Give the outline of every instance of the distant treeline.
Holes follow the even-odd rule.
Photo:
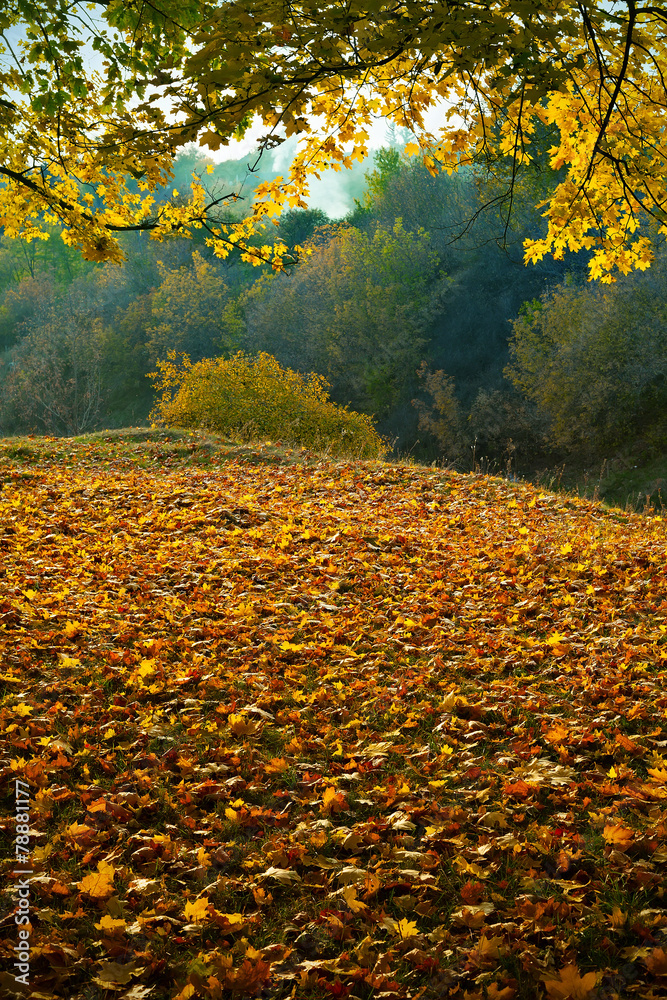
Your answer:
[[[514,184],[509,218],[508,179],[501,165],[492,173],[472,170],[434,177],[394,146],[379,151],[362,189],[355,178],[356,205],[344,220],[332,220],[320,209],[289,211],[257,238],[260,245],[276,239],[304,248],[298,263],[286,275],[259,270],[237,258],[217,259],[202,238],[154,243],[144,233],[124,236],[124,265],[86,263],[53,232],[48,240],[29,243],[3,238],[0,245],[0,431],[5,434],[31,430],[59,435],[143,422],[154,403],[149,374],[172,349],[193,359],[266,352],[287,369],[326,377],[332,400],[374,417],[378,429],[403,453],[467,463],[472,453],[525,467],[554,459],[587,459],[629,449],[658,451],[666,446],[667,262],[661,256],[650,270],[602,287],[587,282],[585,254],[524,267],[522,241],[539,233],[545,224],[534,206],[556,178],[547,166],[536,166]],[[216,168],[218,185],[237,185],[247,165],[228,162]],[[191,152],[178,163],[184,178],[200,164]],[[245,202],[227,208],[238,216]]]

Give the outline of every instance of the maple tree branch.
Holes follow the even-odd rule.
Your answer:
[[[61,198],[53,196],[48,190],[26,175],[29,171],[19,172],[0,164],[0,176],[4,176],[38,194],[47,201],[50,207],[64,215],[75,212],[86,222],[112,232],[129,232],[152,231],[158,228],[161,223],[162,211],[155,217],[139,223],[116,224],[105,221],[87,212],[78,212],[77,207]],[[234,191],[213,199],[206,206],[204,210],[208,211],[227,201],[236,201],[239,197]],[[198,214],[193,216],[189,221],[202,221]],[[182,229],[183,224],[179,223],[174,229]]]
[[[613,112],[616,107],[623,82],[626,76],[633,43],[633,31],[636,21],[636,10],[634,0],[627,0],[629,16],[623,55],[622,64],[616,77],[613,91],[609,98],[603,119],[598,129],[598,133],[582,185],[590,181],[593,171],[596,153],[605,156],[605,152],[601,147],[601,143],[606,135],[608,126]],[[579,5],[585,22],[590,21],[583,5]],[[590,28],[593,38],[596,37],[591,23]],[[606,87],[601,78],[601,89]]]

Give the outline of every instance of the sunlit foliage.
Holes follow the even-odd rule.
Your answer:
[[[648,219],[657,233],[665,231],[665,13],[661,6],[638,6],[634,1],[510,0],[386,4],[358,1],[284,4],[281,0],[185,3],[175,0],[135,5],[118,0],[89,4],[42,0],[4,6],[0,14],[4,42],[0,70],[0,161],[2,221],[8,233],[38,238],[44,222],[62,222],[66,239],[91,260],[122,258],[116,234],[126,229],[148,230],[156,237],[203,228],[222,256],[241,246],[245,260],[281,265],[286,249],[280,244],[252,245],[253,222],[277,215],[283,208],[305,207],[309,179],[329,166],[339,170],[365,158],[372,124],[380,117],[415,134],[406,151],[420,154],[429,171],[456,171],[462,163],[505,158],[511,189],[522,168],[545,155],[562,177],[544,205],[549,231],[525,242],[526,260],[582,249],[591,250],[590,277],[611,281],[616,273],[649,267],[653,251]],[[189,193],[176,189],[159,205],[155,196],[169,181],[176,151],[191,141],[215,151],[246,132],[254,120],[267,128],[259,147],[267,150],[294,136],[303,140],[287,175],[259,184],[249,218],[231,223],[223,213],[239,191],[207,191],[205,177],[193,176]],[[440,111],[438,124],[427,128],[427,112]],[[99,66],[89,63],[87,44],[99,54]],[[553,135],[546,150],[539,147],[544,136]],[[9,39],[21,35],[16,52]]]
[[[195,364],[186,356],[179,358],[172,351],[167,359],[159,361],[154,378],[160,395],[151,419],[174,427],[205,428],[224,433],[235,432],[246,439],[261,438],[279,439],[335,454],[362,458],[379,456],[387,449],[369,417],[336,405],[329,400],[326,379],[314,373],[306,376],[280,366],[276,359],[264,353],[251,357],[240,351],[228,358],[205,359]]]

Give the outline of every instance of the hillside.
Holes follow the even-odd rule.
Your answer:
[[[0,442],[2,869],[4,884],[11,887],[26,855],[14,851],[15,778],[30,786],[30,984],[35,996],[146,998],[300,997],[311,998],[599,998],[664,996],[667,985],[667,587],[664,576],[667,521],[496,478],[404,464],[335,462],[272,445],[237,446],[208,437],[145,432]],[[2,919],[0,957],[11,969],[18,932],[11,912]],[[30,996],[7,971],[0,973],[3,995]]]

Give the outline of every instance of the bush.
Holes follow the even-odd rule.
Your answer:
[[[152,374],[160,397],[151,415],[153,421],[178,427],[199,428],[240,436],[245,439],[270,438],[308,447],[335,455],[359,458],[380,457],[387,449],[369,417],[332,403],[327,395],[328,382],[321,376],[313,374],[306,376],[282,367],[271,355],[261,353],[253,357],[240,352],[229,358],[206,359],[195,364],[185,355],[179,364],[175,352],[170,352],[167,361],[158,361],[158,371]]]

